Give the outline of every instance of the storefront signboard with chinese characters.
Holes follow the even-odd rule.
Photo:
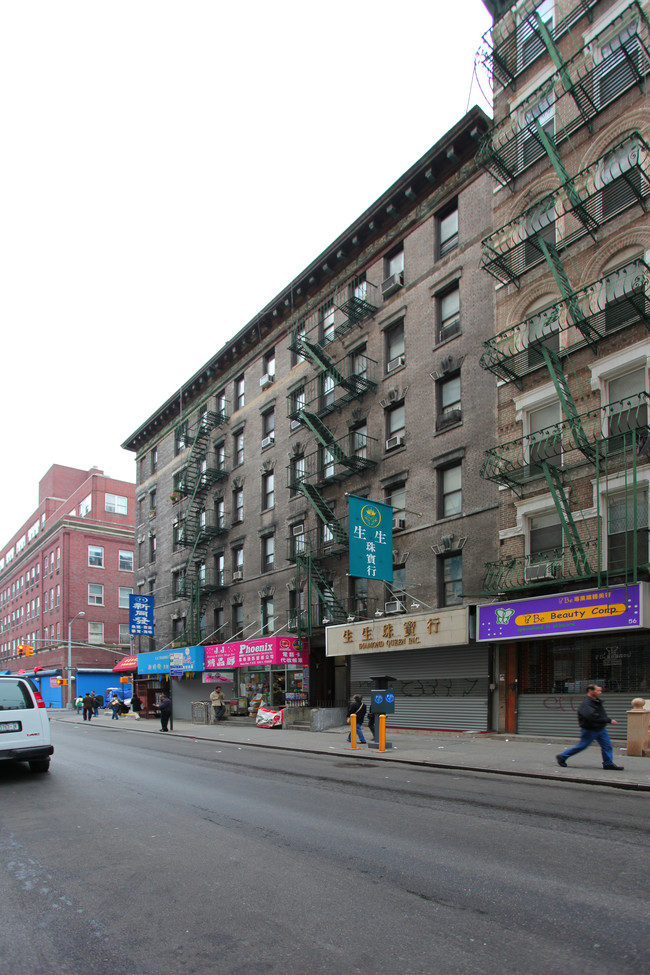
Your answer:
[[[161,652],[143,653],[137,655],[138,671],[140,675],[157,673],[170,674],[170,651]],[[180,655],[173,660],[176,666],[180,665],[183,673],[202,672],[204,668],[204,646],[194,646],[181,648],[171,653]]]
[[[348,499],[349,543],[349,576],[380,580],[393,582],[392,506],[382,503],[373,502],[366,498],[350,495]]]
[[[154,635],[154,595],[129,594],[129,631],[131,635]]]
[[[239,667],[251,667],[270,665],[284,666],[289,665],[307,665],[309,661],[308,639],[288,636],[276,636],[241,641],[205,647],[205,670]]]
[[[648,589],[647,583],[635,585],[571,592],[522,600],[512,600],[478,607],[478,641],[515,640],[558,635],[607,632],[612,630],[637,629],[644,627],[647,619]]]
[[[353,623],[326,627],[326,656],[353,655],[465,645],[469,642],[469,612],[466,608],[444,609],[408,615],[398,615]]]

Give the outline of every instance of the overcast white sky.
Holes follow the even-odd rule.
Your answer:
[[[38,505],[38,481],[54,462],[84,469],[96,465],[110,475],[135,481],[134,457],[119,446],[139,425],[476,103],[490,111],[473,76],[475,54],[491,21],[481,0],[331,0],[326,4],[282,0],[228,4],[214,0],[6,0],[0,6],[0,128],[3,140],[0,221],[4,467],[0,485],[0,548]]]

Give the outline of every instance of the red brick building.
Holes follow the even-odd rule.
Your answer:
[[[133,588],[134,509],[134,484],[108,477],[100,469],[81,470],[54,464],[39,483],[38,508],[0,551],[0,669],[66,675],[69,627],[73,643],[73,673],[78,669],[110,671],[115,661],[106,650],[116,649],[115,660],[129,649],[129,596]]]

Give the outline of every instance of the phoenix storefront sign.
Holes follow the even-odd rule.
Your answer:
[[[248,640],[205,647],[205,670],[241,667],[255,667],[271,665],[280,666],[306,666],[309,662],[309,651],[307,639],[281,636]]]
[[[399,616],[326,627],[326,656],[365,654],[466,645],[469,640],[469,612],[467,608],[433,611],[405,616]]]

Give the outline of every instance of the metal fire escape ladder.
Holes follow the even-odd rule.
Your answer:
[[[348,538],[347,534],[341,522],[337,519],[328,503],[316,487],[303,481],[299,485],[300,490],[306,497],[321,522],[331,531],[334,541],[340,544],[347,544]]]
[[[367,390],[367,384],[354,375],[346,377],[319,344],[310,341],[303,336],[296,335],[291,346],[300,354],[309,359],[316,368],[330,376],[336,385],[341,387],[356,397]]]
[[[599,337],[598,332],[592,327],[578,301],[569,281],[563,266],[556,246],[552,242],[544,240],[538,233],[536,243],[552,273],[557,286],[564,301],[572,323],[579,329],[591,347],[595,351],[597,341]]]
[[[588,556],[571,511],[568,498],[565,491],[560,470],[553,465],[544,462],[541,466],[552,497],[566,537],[570,539],[570,551],[578,575],[588,575],[591,570],[589,564]]]
[[[574,213],[596,242],[595,231],[599,226],[596,219],[588,213],[558,152],[555,144],[544,129],[538,117],[534,121],[537,136],[558,176],[561,185],[567,195]]]
[[[589,442],[574,400],[568,385],[567,378],[562,369],[562,364],[558,355],[555,351],[545,346],[541,346],[540,351],[544,359],[549,373],[557,391],[562,411],[570,426],[575,446],[583,453],[586,458],[593,462],[595,455],[594,445]]]

